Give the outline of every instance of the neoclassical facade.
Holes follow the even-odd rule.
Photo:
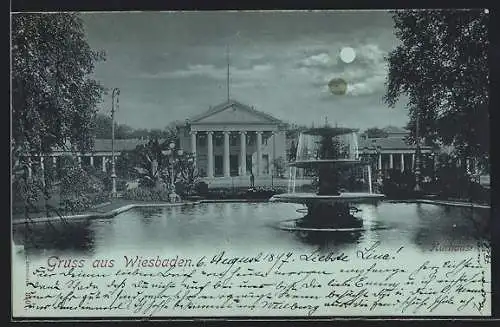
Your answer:
[[[178,126],[179,132],[180,146],[183,150],[194,154],[196,163],[200,176],[210,179],[227,177],[248,176],[252,173],[256,176],[271,176],[275,168],[275,159],[282,158],[284,164],[286,160],[286,135],[281,121],[252,107],[233,100],[229,100],[216,106],[210,108],[206,111],[187,120],[185,125]]]

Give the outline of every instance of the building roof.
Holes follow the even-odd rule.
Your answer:
[[[393,126],[388,126],[381,129],[388,134],[405,134],[410,132],[407,129],[399,127]]]
[[[364,139],[360,139],[358,145],[360,151],[364,151],[366,147],[369,150],[373,150],[379,147],[384,150],[406,150],[415,149],[416,147],[415,145],[407,143],[404,137],[398,138],[378,138]],[[431,147],[425,146],[421,147],[426,149]]]
[[[230,99],[222,103],[210,108],[206,111],[197,115],[191,117],[187,119],[191,124],[199,121],[205,118],[215,114],[221,112],[230,107],[240,109],[248,112],[254,115],[262,118],[273,123],[282,124],[283,122],[269,114],[256,110],[253,106],[249,106],[235,100]]]
[[[133,150],[139,145],[148,143],[148,139],[115,139],[114,147],[116,151],[128,151]],[[96,139],[94,143],[94,152],[111,152],[111,139]]]
[[[123,151],[127,151],[134,150],[138,145],[145,144],[149,141],[146,137],[145,139],[114,139],[114,150],[118,152]],[[112,152],[111,139],[94,139],[94,145],[93,152]],[[64,150],[58,149],[54,149],[54,151],[59,152],[65,152]]]

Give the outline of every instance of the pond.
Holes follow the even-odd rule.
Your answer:
[[[393,261],[377,262],[378,266],[390,270],[396,268],[419,272],[422,282],[426,280],[428,271],[420,271],[419,265],[444,264],[450,273],[477,276],[478,268],[471,265],[489,254],[477,250],[479,241],[486,238],[490,210],[452,207],[428,204],[382,202],[377,205],[358,204],[365,228],[357,232],[302,234],[278,229],[277,224],[282,221],[301,217],[304,206],[284,203],[229,203],[225,202],[168,207],[143,207],[124,212],[111,219],[102,219],[83,222],[40,224],[31,227],[27,234],[23,225],[14,226],[15,243],[26,245],[24,250],[13,257],[13,275],[14,293],[18,298],[17,305],[21,306],[24,278],[38,267],[48,265],[48,256],[71,258],[107,259],[115,258],[122,261],[132,257],[193,258],[194,262],[200,257],[215,258],[225,250],[226,258],[258,256],[258,252],[288,253],[297,256],[288,265],[289,272],[269,278],[258,275],[254,277],[242,277],[241,283],[256,283],[267,279],[277,290],[285,284],[308,280],[306,287],[321,282],[321,288],[297,290],[303,295],[316,297],[320,308],[313,313],[305,310],[299,312],[291,310],[298,304],[289,303],[278,309],[269,310],[269,302],[260,303],[261,307],[252,311],[243,306],[239,309],[193,311],[171,308],[161,313],[167,316],[214,315],[326,315],[330,314],[347,315],[393,314],[404,306],[406,294],[401,289],[399,302],[371,311],[354,307],[329,309],[328,302],[328,291],[337,292],[345,286],[330,286],[339,273],[344,276],[357,272],[350,270],[342,271],[345,266],[335,262],[319,262],[310,258],[335,254],[336,258],[359,258],[359,252],[369,253],[368,249],[377,243],[377,252],[394,253]],[[469,293],[461,293],[456,305],[433,311],[432,314],[470,315],[478,313],[477,306],[485,309],[479,314],[488,314],[489,304],[486,300],[489,285],[482,288],[471,301]],[[200,274],[192,282],[191,289],[204,281],[218,288],[216,279]],[[329,275],[285,277],[288,273],[311,273],[325,268]],[[365,279],[369,288],[374,293],[370,296],[380,296],[383,286]],[[374,263],[362,262],[350,261],[349,269],[366,268]],[[250,275],[267,265],[260,263],[245,267]],[[230,296],[245,296],[249,289],[233,289]],[[479,273],[489,279],[488,266],[481,264]],[[402,287],[407,277],[399,275],[393,279]],[[82,310],[70,313],[82,316],[96,314]],[[213,264],[208,265],[217,271],[232,269]],[[458,312],[456,307],[466,302],[469,307]],[[50,310],[37,313],[47,317],[56,312]],[[115,311],[104,311],[97,315],[114,315]],[[101,279],[100,287],[106,290],[106,279]],[[309,306],[307,297],[300,302],[304,306]],[[456,270],[450,262],[461,262]],[[130,315],[130,311],[120,311],[118,315]],[[443,288],[438,276],[436,287]],[[125,292],[134,292],[134,287],[128,287]],[[214,289],[210,292],[224,292],[225,290]],[[195,305],[189,301],[183,305]],[[423,309],[417,314],[426,314]]]
[[[462,246],[476,245],[478,238],[483,238],[489,218],[489,210],[453,207],[428,204],[383,202],[377,205],[359,205],[364,222],[365,230],[358,233],[328,233],[306,236],[274,228],[278,222],[304,216],[296,210],[304,207],[300,205],[281,203],[210,203],[172,207],[146,207],[129,210],[111,219],[102,219],[83,222],[74,222],[69,225],[59,223],[32,225],[26,234],[24,225],[14,225],[14,238],[17,243],[25,244],[25,252],[32,257],[52,255],[78,255],[108,256],[129,251],[145,253],[199,253],[206,250],[229,249],[238,253],[270,249],[291,250],[307,250],[313,248],[319,248],[323,250],[340,249],[349,253],[375,241],[381,241],[382,247],[393,248],[403,245],[414,253],[422,253],[430,250],[438,244],[458,244]]]

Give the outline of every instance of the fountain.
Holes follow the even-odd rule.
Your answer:
[[[363,230],[363,220],[357,214],[362,211],[355,205],[361,203],[375,203],[385,195],[371,193],[371,175],[370,166],[360,160],[358,151],[357,136],[358,129],[325,126],[318,128],[311,128],[301,133],[299,137],[296,159],[291,165],[289,189],[288,193],[272,196],[271,201],[302,204],[307,207],[297,211],[307,213],[304,217],[291,221],[286,221],[279,224],[279,228],[287,230],[316,232],[317,231],[358,231]],[[369,192],[345,192],[345,183],[342,179],[347,171],[360,166],[368,169],[368,176]],[[316,179],[316,193],[296,192],[296,177],[298,169],[313,171]]]

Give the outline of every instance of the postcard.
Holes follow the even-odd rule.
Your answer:
[[[488,9],[463,10],[404,10],[109,12],[11,13],[12,139],[12,318],[69,318],[296,317],[354,317],[491,316],[490,187],[488,85]]]

